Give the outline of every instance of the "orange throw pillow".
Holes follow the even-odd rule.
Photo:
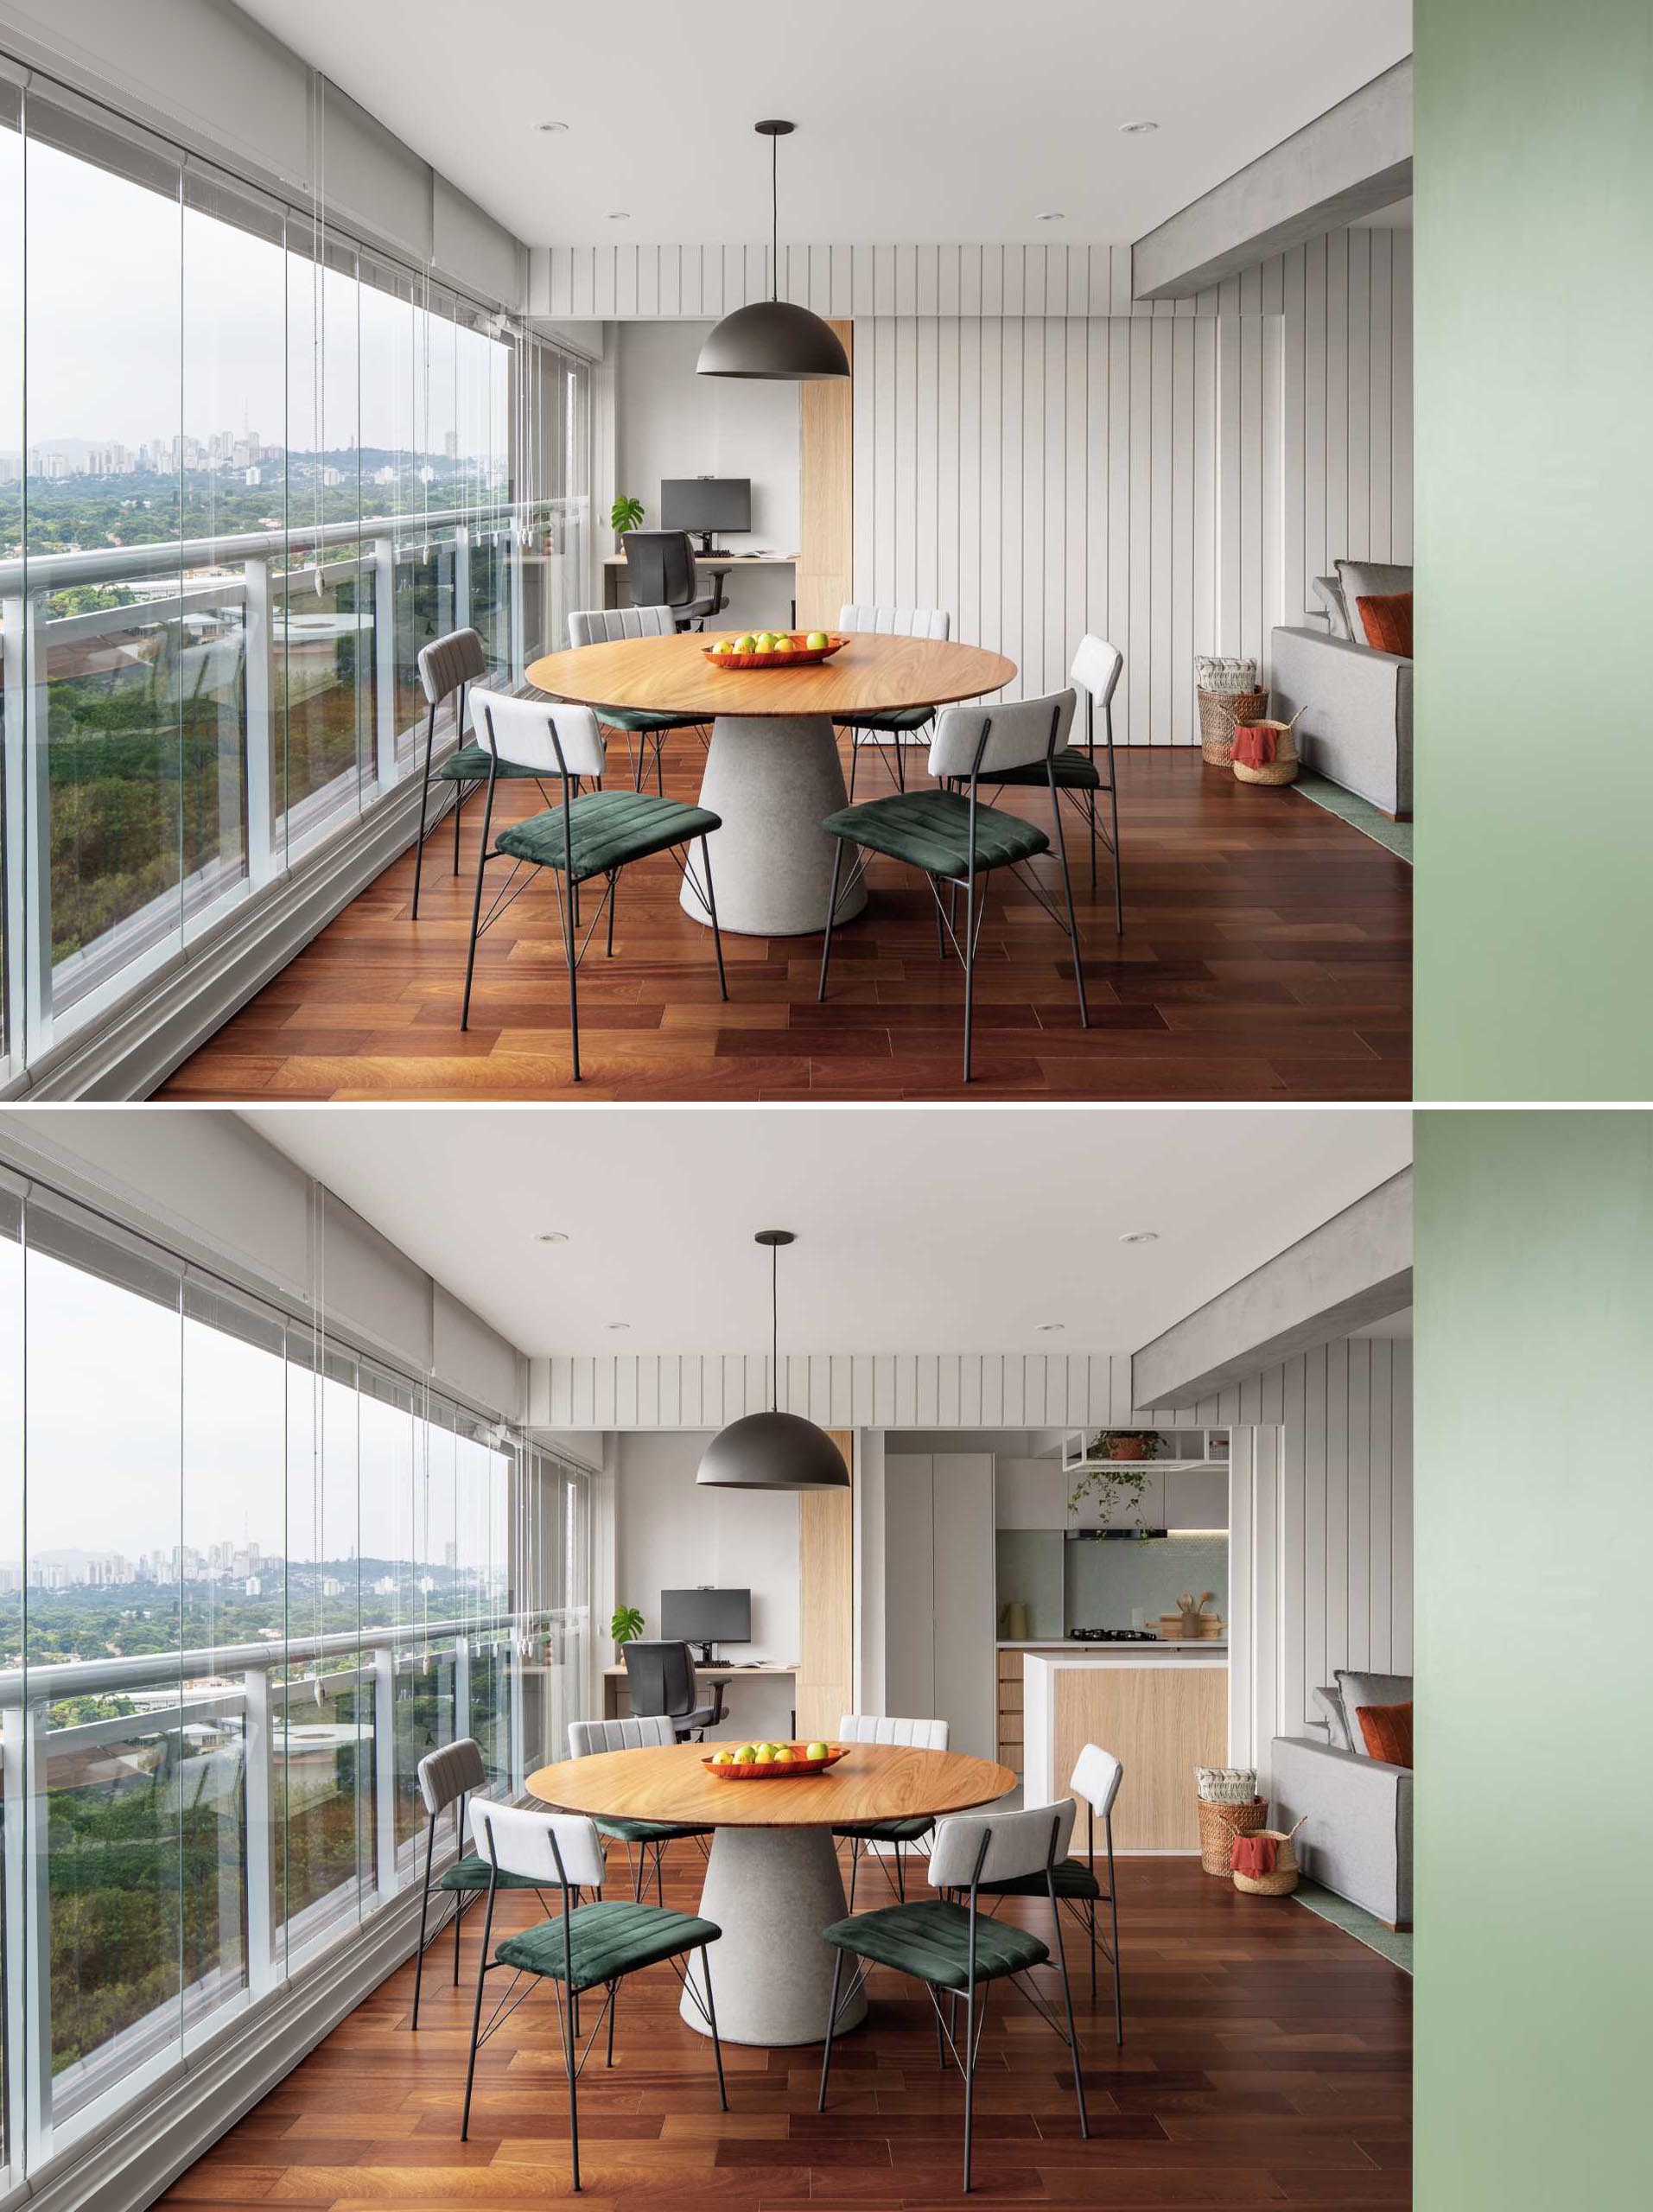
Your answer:
[[[1410,1769],[1413,1765],[1413,1704],[1409,1701],[1390,1707],[1357,1707],[1357,1716],[1368,1753],[1376,1760]]]
[[[1408,592],[1390,596],[1359,597],[1357,603],[1369,646],[1376,650],[1409,658],[1413,657],[1413,594]]]

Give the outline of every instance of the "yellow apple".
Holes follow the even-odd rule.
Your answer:
[[[734,1755],[734,1763],[744,1764],[753,1763],[755,1756],[755,1747],[748,1744],[741,1745]]]
[[[759,1748],[755,1755],[753,1764],[771,1764],[774,1762],[775,1753],[769,1746],[766,1745]]]
[[[820,1760],[830,1757],[830,1747],[823,1742],[816,1741],[809,1744],[805,1756],[811,1760]]]
[[[830,644],[827,633],[818,631],[809,632],[806,642],[809,650],[819,650],[826,648]]]
[[[710,1763],[715,1764],[731,1764],[735,1763],[731,1753],[726,1750],[714,1753]]]
[[[732,650],[740,654],[749,654],[758,650],[758,641],[749,633],[743,633],[735,642]]]
[[[796,1755],[792,1748],[786,1745],[777,1745],[773,1750],[773,1758],[778,1762],[792,1762]]]
[[[731,643],[728,639],[721,638],[714,642],[709,650],[714,656],[726,654],[731,651]]]

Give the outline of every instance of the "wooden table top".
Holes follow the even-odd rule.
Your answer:
[[[957,1812],[988,1804],[1014,1788],[1014,1773],[995,1763],[961,1754],[892,1745],[852,1745],[844,1758],[822,1774],[785,1780],[719,1781],[704,1769],[709,1746],[686,1744],[607,1752],[549,1765],[527,1777],[531,1796],[552,1808],[596,1815],[722,1827],[811,1827]]]
[[[1001,689],[1017,674],[1014,664],[994,652],[960,644],[869,633],[854,633],[844,648],[825,663],[786,669],[721,670],[706,658],[705,646],[715,632],[621,640],[550,654],[527,666],[528,681],[558,698],[588,705],[715,717],[844,716],[960,701]]]

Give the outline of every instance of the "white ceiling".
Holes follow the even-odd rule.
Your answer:
[[[765,1226],[792,1228],[799,1240],[780,1260],[781,1347],[817,1352],[1132,1350],[1408,1163],[1411,1116],[1405,1109],[262,1109],[245,1116],[266,1139],[319,1179],[518,1347],[533,1355],[755,1349],[768,1340],[768,1255],[750,1241]],[[1122,1233],[1157,1230],[1157,1243],[1123,1247]],[[569,1242],[543,1245],[536,1233],[555,1229]]]
[[[767,234],[768,147],[751,132],[759,118],[786,116],[800,128],[781,151],[781,236],[799,242],[1128,241],[1403,58],[1411,48],[1411,0],[844,0],[834,7],[779,8],[772,0],[615,0],[576,7],[513,0],[238,0],[245,11],[313,63],[526,242],[741,242]],[[1155,120],[1155,134],[1123,137],[1120,124]],[[536,130],[547,119],[571,126],[561,135]]]

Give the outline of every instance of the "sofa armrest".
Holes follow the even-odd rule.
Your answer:
[[[1287,721],[1302,709],[1299,729],[1300,749],[1307,765],[1394,816],[1409,816],[1412,805],[1412,660],[1331,636],[1320,630],[1278,627],[1272,632],[1270,671],[1273,714]]]
[[[1300,1860],[1310,1876],[1393,1925],[1408,1925],[1411,1921],[1413,1770],[1305,1738],[1276,1738],[1270,1748],[1274,1825],[1288,1829],[1301,1815],[1308,1816],[1299,1839]]]

